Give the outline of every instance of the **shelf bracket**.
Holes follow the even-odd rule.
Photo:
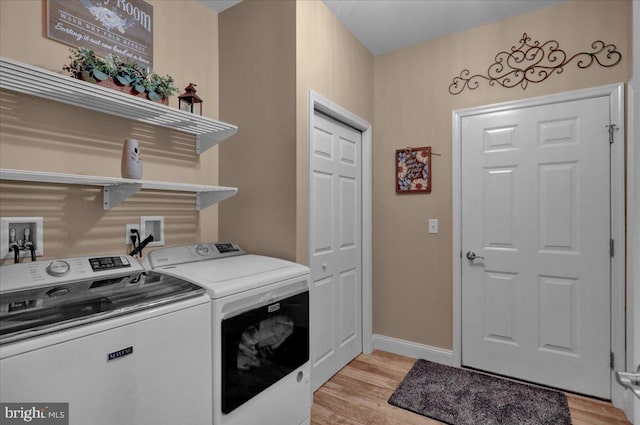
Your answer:
[[[210,206],[233,196],[237,193],[237,188],[224,188],[227,190],[221,191],[203,191],[197,192],[196,197],[196,210],[199,211],[203,210]]]
[[[207,140],[203,137],[199,135],[196,135],[196,152],[199,156],[201,154],[213,146],[214,142]]]
[[[103,206],[104,210],[109,210],[111,209],[139,191],[142,187],[142,183],[124,183],[120,184],[110,185],[104,187],[103,194],[104,203]]]
[[[237,127],[228,124],[226,129],[221,129],[214,133],[206,134],[200,134],[196,135],[196,153],[200,155],[212,147],[216,145],[225,139],[236,133]]]

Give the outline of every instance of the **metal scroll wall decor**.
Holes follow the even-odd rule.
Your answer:
[[[569,57],[566,52],[559,48],[559,43],[552,39],[542,44],[538,41],[533,41],[525,32],[520,41],[520,46],[511,46],[511,51],[501,51],[495,57],[495,62],[488,67],[487,75],[477,74],[471,75],[468,69],[462,70],[459,76],[454,78],[452,83],[449,87],[449,92],[454,95],[461,93],[464,89],[475,90],[482,80],[487,80],[490,85],[498,84],[506,88],[511,88],[519,85],[524,90],[529,83],[539,83],[547,79],[553,74],[559,74],[563,72],[565,66],[575,60],[578,68],[584,69],[590,66],[595,62],[604,67],[611,67],[621,62],[622,56],[614,44],[606,44],[600,40],[594,41],[591,45],[593,52],[581,52]]]

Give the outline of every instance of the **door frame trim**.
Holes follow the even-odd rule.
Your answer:
[[[371,141],[372,137],[372,125],[365,120],[312,90],[309,90],[308,123],[308,142],[310,146],[315,120],[315,110],[362,132],[362,224],[361,238],[362,258],[362,346],[362,351],[367,354],[373,352],[372,309],[372,153]],[[311,238],[309,233],[308,238],[310,244]],[[311,254],[311,250],[309,245],[309,257]],[[311,225],[309,224],[308,233],[311,229]],[[308,153],[311,155],[311,148]]]
[[[615,357],[615,369],[625,369],[626,360],[625,345],[625,200],[625,162],[624,83],[608,85],[519,100],[452,111],[452,197],[453,287],[453,362],[456,366],[461,366],[462,352],[462,248],[462,196],[461,167],[462,119],[471,116],[514,109],[600,97],[609,97],[611,116],[609,121],[617,126],[614,136],[614,142],[611,147],[611,235],[615,242],[615,254],[611,262],[611,349]],[[624,389],[617,384],[611,370],[612,403],[619,407],[623,402]]]

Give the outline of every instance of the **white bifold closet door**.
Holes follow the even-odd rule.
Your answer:
[[[312,387],[314,391],[362,351],[362,223],[362,166],[361,162],[362,142],[361,132],[316,111],[310,144],[310,223],[310,262],[312,286],[311,291],[311,345]]]

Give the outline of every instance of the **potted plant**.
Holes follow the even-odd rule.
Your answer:
[[[137,63],[125,62],[116,56],[109,55],[104,59],[97,56],[90,49],[81,48],[72,51],[70,64],[64,66],[63,70],[68,71],[76,78],[123,92],[142,97],[167,105],[169,97],[178,91],[173,85],[173,78],[169,75],[162,77],[152,72],[149,72]]]

